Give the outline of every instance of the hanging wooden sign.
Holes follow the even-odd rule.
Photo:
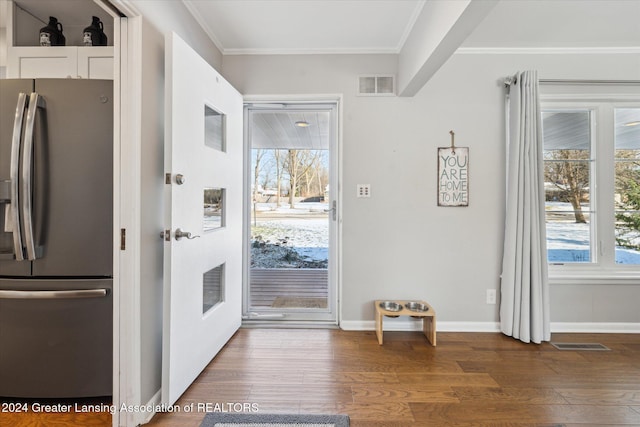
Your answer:
[[[454,143],[454,132],[450,130],[451,138],[451,147],[438,147],[438,206],[468,206],[469,202],[469,147],[456,147]]]

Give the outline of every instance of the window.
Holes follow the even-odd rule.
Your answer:
[[[212,148],[219,151],[226,152],[226,116],[210,107],[206,105],[204,106],[205,126],[205,146]]]
[[[217,188],[204,188],[203,207],[204,207],[203,216],[203,231],[207,232],[224,227],[225,225],[225,209],[226,205],[225,200],[225,189]]]
[[[587,110],[581,111],[546,111],[542,112],[544,148],[543,154],[544,160],[545,216],[547,227],[547,238],[548,260],[552,263],[579,262],[590,262],[594,260],[590,225],[595,215],[594,199],[591,194],[591,186],[592,171],[595,161],[591,147],[592,143],[591,126],[591,112]]]
[[[203,283],[202,292],[203,298],[202,313],[204,314],[217,305],[222,302],[224,302],[225,288],[224,284],[225,270],[225,264],[221,264],[203,274]]]
[[[614,276],[619,272],[637,271],[640,264],[640,102],[635,104],[607,102],[544,102],[542,112],[544,152],[545,205],[548,259],[552,267],[549,272],[601,272]]]
[[[639,256],[640,252],[640,108],[614,108],[615,132],[615,188],[614,193],[615,215],[615,232],[616,246],[615,261],[619,264],[640,264]]]

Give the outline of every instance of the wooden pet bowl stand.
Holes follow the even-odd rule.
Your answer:
[[[384,300],[377,300],[374,302],[376,313],[375,317],[376,325],[376,334],[380,345],[383,345],[383,320],[384,316],[396,317],[401,316],[411,316],[417,318],[422,318],[423,324],[423,330],[424,334],[432,346],[436,346],[436,313],[430,305],[424,301],[413,301],[426,305],[429,309],[423,312],[419,312],[408,310],[405,306],[405,304],[412,301],[406,300],[392,300],[392,301],[401,305],[403,310],[397,311],[388,311],[381,307],[380,304]]]

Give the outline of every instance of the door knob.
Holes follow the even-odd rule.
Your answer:
[[[181,240],[182,238],[186,238],[190,240],[201,237],[199,235],[193,236],[192,236],[191,232],[187,232],[182,230],[179,228],[177,228],[174,233],[174,236],[176,240]],[[165,230],[160,233],[160,237],[164,240],[166,241],[170,241],[170,230]]]
[[[337,203],[335,200],[333,201],[330,209],[325,209],[324,212],[332,212],[332,219],[335,221],[337,217]]]
[[[191,232],[184,231],[179,228],[178,227],[175,231],[174,236],[176,240],[179,240],[183,238],[186,238],[190,240],[193,239],[201,237],[199,235],[193,236],[192,236]]]

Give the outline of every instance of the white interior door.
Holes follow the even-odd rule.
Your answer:
[[[177,35],[171,33],[166,36],[166,86],[165,90],[166,122],[165,136],[166,208],[164,239],[164,302],[162,402],[169,405],[174,403],[240,326],[242,289],[242,199],[243,181],[242,96]]]

